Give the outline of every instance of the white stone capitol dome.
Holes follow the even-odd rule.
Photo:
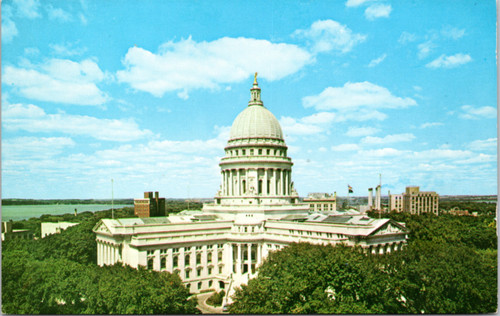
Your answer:
[[[239,114],[233,123],[230,132],[229,140],[252,138],[272,138],[283,139],[283,135],[281,127],[278,121],[274,115],[262,105],[249,105],[246,109]]]
[[[233,140],[255,138],[267,138],[283,140],[283,135],[281,127],[277,119],[269,110],[265,108],[260,98],[260,88],[259,88],[255,77],[254,83],[251,92],[251,99],[249,102],[248,107],[239,114],[234,121],[231,127],[229,141]]]

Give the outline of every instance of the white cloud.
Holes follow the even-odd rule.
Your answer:
[[[248,38],[232,38],[226,37],[210,42],[194,42],[191,37],[186,40],[182,40],[178,42],[168,42],[160,46],[159,50],[156,54],[142,48],[134,47],[129,49],[123,60],[126,69],[117,72],[118,81],[127,83],[137,90],[148,92],[157,97],[161,97],[167,92],[176,91],[181,93],[181,97],[185,96],[188,91],[194,89],[216,89],[221,85],[244,80],[251,76],[255,71],[259,72],[259,77],[272,81],[277,80],[297,72],[305,66],[313,61],[312,56],[306,51],[295,45],[281,43],[275,44],[268,41]]]
[[[49,18],[49,19],[53,20],[57,20],[61,22],[68,22],[73,20],[71,14],[60,8],[55,8],[51,5],[47,5],[46,8]]]
[[[409,43],[407,42],[412,42],[416,41],[417,37],[415,34],[404,31],[400,36],[400,37],[398,40],[399,43],[404,44]]]
[[[31,19],[41,17],[41,15],[39,12],[40,2],[37,0],[17,0],[13,3],[15,3],[17,11],[17,13],[19,16]]]
[[[48,159],[61,153],[68,147],[74,147],[75,143],[71,138],[65,137],[17,137],[12,139],[6,139],[2,140],[2,158],[5,160],[13,159],[14,160],[21,159],[28,157],[31,159]]]
[[[88,22],[84,14],[80,13],[78,16],[82,25],[87,25]]]
[[[105,103],[109,98],[106,94],[99,89],[96,84],[104,80],[106,76],[95,62],[89,59],[78,62],[65,59],[51,59],[44,64],[22,68],[11,66],[5,66],[3,73],[3,82],[12,87],[25,97],[37,100],[62,103],[82,105],[99,105]]]
[[[417,46],[418,50],[418,58],[421,59],[427,57],[436,46],[433,41],[434,40],[429,40],[427,41],[422,43]]]
[[[382,55],[378,58],[374,59],[369,63],[368,67],[374,67],[382,62],[387,56],[388,55],[384,53],[383,55]]]
[[[352,32],[348,27],[332,20],[318,20],[313,23],[309,29],[303,30],[296,30],[293,35],[298,37],[308,39],[312,52],[316,53],[332,51],[338,51],[344,53],[351,51],[354,46],[366,40],[366,35],[357,34]]]
[[[497,110],[493,107],[489,106],[478,107],[474,107],[469,105],[465,105],[461,107],[461,108],[463,112],[459,114],[460,117],[466,119],[471,119],[492,118],[496,118],[497,114]]]
[[[436,59],[426,65],[426,67],[431,68],[451,68],[459,66],[467,63],[473,60],[472,59],[469,54],[463,54],[459,53],[451,56],[442,55]]]
[[[485,140],[478,140],[471,142],[468,146],[470,149],[475,151],[492,150],[497,149],[497,138],[489,138]]]
[[[81,55],[87,51],[87,47],[79,47],[78,48],[77,43],[65,42],[67,43],[55,44],[49,44],[49,46],[52,50],[54,54],[59,55],[57,56],[69,57],[77,55]]]
[[[465,29],[459,29],[455,27],[447,26],[441,30],[441,34],[446,37],[451,38],[455,40],[460,38],[464,36],[465,34]]]
[[[360,149],[360,146],[356,144],[339,144],[341,145],[332,146],[331,149],[333,151],[339,152],[352,151],[356,151]]]
[[[383,157],[398,157],[402,155],[404,155],[408,153],[407,151],[402,151],[397,149],[391,148],[384,148],[380,149],[368,150],[364,150],[359,154],[368,157],[378,157],[376,158]]]
[[[8,5],[4,4],[2,6],[2,14],[1,35],[1,39],[2,43],[6,43],[11,42],[14,37],[18,35],[18,31],[16,25],[12,20],[12,7]]]
[[[445,124],[438,122],[426,122],[428,123],[424,123],[420,125],[420,128],[423,129],[431,127],[441,126]]]
[[[301,121],[308,124],[328,124],[334,121],[337,117],[335,113],[327,112],[319,112],[312,115],[302,118]]]
[[[391,5],[378,4],[374,4],[370,6],[365,10],[365,17],[369,20],[373,20],[375,19],[384,17],[385,18],[389,17],[390,13],[391,13],[392,9]]]
[[[2,108],[2,124],[4,129],[9,130],[20,130],[39,133],[49,133],[58,132],[72,135],[87,136],[101,140],[126,142],[141,139],[153,135],[151,131],[147,130],[141,130],[133,119],[124,120],[110,119],[102,119],[88,116],[65,114],[67,113],[48,114],[41,108],[31,104],[27,105],[19,104],[10,104]]]
[[[376,0],[347,0],[345,4],[347,8],[348,7],[355,7],[371,2]]]
[[[281,117],[280,124],[286,135],[311,135],[318,134],[324,131],[323,127],[313,124],[309,123],[309,124],[291,117]]]
[[[305,96],[302,100],[305,107],[313,107],[319,110],[327,110],[331,109],[344,110],[353,110],[364,107],[373,109],[378,108],[404,108],[410,106],[416,105],[416,101],[410,98],[404,98],[393,96],[388,89],[368,82],[364,82],[354,83],[348,82],[342,87],[329,87],[323,90],[319,95],[313,96]]]
[[[407,142],[412,141],[415,137],[413,134],[409,133],[406,133],[402,134],[398,134],[388,135],[384,137],[376,137],[370,136],[364,137],[361,141],[361,143],[365,144],[374,145],[385,144],[401,142]]]
[[[372,135],[380,131],[379,129],[372,127],[349,127],[348,131],[346,133],[347,136],[354,137],[359,137]]]

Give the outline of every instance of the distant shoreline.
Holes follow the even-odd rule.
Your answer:
[[[13,205],[71,205],[94,204],[110,204],[108,205],[117,204],[127,204],[134,205],[134,199],[115,199],[114,201],[110,200],[90,199],[37,199],[19,199],[2,199],[2,205],[6,206]]]

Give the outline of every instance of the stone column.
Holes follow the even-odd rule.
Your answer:
[[[183,280],[185,279],[185,275],[182,273],[185,273],[185,249],[184,247],[180,247],[180,249],[178,257],[178,267],[181,273],[181,279]]]
[[[192,267],[192,270],[193,272],[196,271],[196,256],[197,258],[196,247],[194,246],[193,245],[190,249],[190,267]]]
[[[289,170],[285,170],[286,178],[285,195],[290,195],[289,188],[290,190],[290,177]]]
[[[100,267],[101,265],[102,256],[101,253],[101,246],[100,241],[97,241],[97,263]]]
[[[264,196],[268,196],[268,182],[267,184],[268,178],[268,168],[264,168],[264,172],[263,185],[263,194]]]
[[[234,265],[233,258],[233,253],[232,244],[226,244],[227,245],[224,245],[226,254],[223,253],[223,258],[222,263],[224,264],[224,268],[228,275],[233,273],[233,263]]]
[[[237,252],[236,269],[236,273],[237,275],[241,275],[241,260],[242,258],[241,245],[239,242],[237,245]]]
[[[228,187],[228,174],[227,170],[224,170],[224,188],[225,196],[227,196],[229,192]]]
[[[248,273],[251,274],[252,258],[251,253],[252,255],[251,249],[252,251],[252,245],[253,244],[249,243],[247,245],[247,252],[248,258],[247,263],[248,269]]]
[[[261,266],[260,265],[262,261],[262,244],[260,243],[255,244],[257,245],[257,266]]]
[[[172,248],[168,248],[170,249],[167,249],[167,254],[166,261],[167,259],[166,269],[168,272],[173,273],[173,252]]]
[[[229,190],[229,194],[230,196],[234,196],[234,183],[233,174],[233,170],[231,170],[233,169],[229,170],[230,179],[229,181],[229,185],[230,189]]]
[[[240,169],[237,169],[237,195],[240,196],[241,196],[241,174]]]

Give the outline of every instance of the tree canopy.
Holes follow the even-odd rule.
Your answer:
[[[251,280],[235,292],[233,304],[228,308],[231,313],[258,314],[323,313],[361,314],[374,313],[406,314],[425,313],[491,313],[497,310],[497,241],[493,217],[471,217],[397,214],[390,214],[395,220],[404,221],[411,231],[408,245],[401,251],[383,255],[365,255],[356,247],[311,245],[307,243],[295,244],[270,254],[259,269],[258,277]]]
[[[178,275],[165,272],[148,271],[142,268],[137,269],[119,265],[100,267],[96,265],[96,248],[95,235],[91,230],[100,218],[111,216],[108,211],[92,213],[88,216],[81,216],[79,225],[70,227],[60,233],[36,240],[10,240],[2,243],[2,312],[10,314],[187,314],[200,313],[196,307],[196,298],[190,298],[189,292],[182,283]],[[129,216],[129,212],[121,210],[115,212],[115,217]]]

